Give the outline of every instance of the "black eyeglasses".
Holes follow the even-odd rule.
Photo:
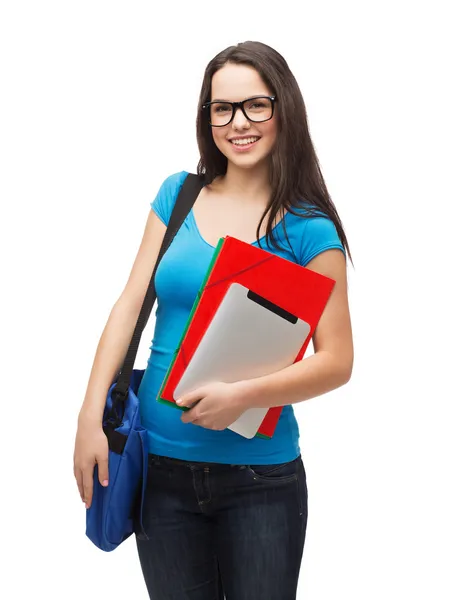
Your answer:
[[[222,127],[228,125],[233,119],[238,108],[240,108],[247,120],[257,123],[268,121],[273,117],[274,111],[275,96],[256,96],[244,100],[240,102],[213,101],[205,103],[202,107],[203,110],[207,110],[209,114],[209,124],[213,127]]]

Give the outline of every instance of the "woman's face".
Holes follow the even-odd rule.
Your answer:
[[[263,122],[253,122],[246,118],[241,109],[237,108],[232,121],[228,124],[220,127],[212,127],[212,133],[214,141],[219,150],[227,157],[228,161],[241,168],[251,168],[265,161],[272,149],[276,140],[277,132],[277,121],[275,113],[270,120]],[[237,102],[256,96],[272,96],[272,92],[266,85],[256,70],[252,67],[245,65],[227,64],[215,73],[212,79],[211,94],[211,101]],[[269,101],[260,101],[245,105],[249,115],[258,118],[269,115]],[[230,113],[229,107],[222,104],[212,107],[212,122],[223,122]]]

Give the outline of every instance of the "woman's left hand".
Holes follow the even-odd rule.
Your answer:
[[[228,383],[216,382],[201,387],[183,396],[176,401],[179,407],[192,407],[181,416],[182,422],[195,424],[205,428],[216,430],[223,430],[236,421],[247,408],[246,403],[243,403],[243,387],[242,382]]]

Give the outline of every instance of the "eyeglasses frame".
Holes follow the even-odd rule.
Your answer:
[[[276,96],[261,95],[248,98],[242,101],[236,102],[222,101],[213,101],[207,102],[202,105],[202,110],[210,109],[211,104],[227,104],[231,105],[232,109],[232,115],[229,121],[223,125],[216,125],[212,124],[210,119],[210,117],[208,121],[211,127],[224,127],[230,124],[233,120],[235,116],[237,109],[240,108],[243,114],[249,122],[257,123],[261,123],[269,121],[273,118],[275,106]],[[256,121],[250,118],[246,113],[244,107],[244,103],[251,100],[262,99],[269,99],[272,103],[272,113],[270,117],[261,121]]]

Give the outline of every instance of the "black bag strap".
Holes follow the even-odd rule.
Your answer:
[[[121,404],[128,398],[128,391],[142,332],[146,325],[156,299],[156,292],[154,282],[156,271],[161,260],[191,209],[199,193],[204,185],[204,177],[189,173],[182,186],[175,203],[169,222],[147,290],[123,365],[117,377],[116,384],[112,392],[112,416],[119,425],[123,414],[123,407]]]

